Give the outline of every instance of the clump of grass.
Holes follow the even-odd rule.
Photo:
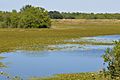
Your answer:
[[[0,63],[0,68],[5,67],[7,66],[1,62]],[[4,59],[6,57],[1,57],[0,55],[0,60]]]
[[[5,57],[0,56],[0,60],[4,59]]]
[[[6,67],[6,65],[1,62],[0,63],[0,68]]]

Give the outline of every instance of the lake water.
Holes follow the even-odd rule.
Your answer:
[[[69,73],[89,72],[95,72],[100,70],[104,67],[106,67],[107,66],[103,66],[104,61],[103,60],[101,57],[104,53],[104,52],[108,47],[111,48],[114,46],[112,45],[89,45],[71,44],[61,44],[57,45],[50,45],[47,47],[57,48],[56,50],[52,50],[38,51],[18,51],[1,54],[0,55],[7,58],[0,60],[0,62],[1,62],[7,66],[8,67],[1,67],[0,70],[6,73],[11,75],[12,76],[19,76],[23,78],[24,79],[31,77],[39,77],[50,76],[54,74]],[[104,38],[104,41],[109,39],[110,40],[116,40],[120,39],[120,35],[109,35],[108,37],[106,36],[101,37],[103,36],[92,37],[95,38]],[[0,76],[0,80],[7,80],[6,77],[2,76]]]
[[[102,36],[88,37],[84,37],[79,39],[65,40],[65,42],[82,42],[80,41],[84,42],[88,42],[99,43],[113,43],[113,41],[117,41],[120,40],[120,35],[105,35],[107,36]]]

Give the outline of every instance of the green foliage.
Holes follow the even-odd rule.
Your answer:
[[[13,28],[17,28],[18,26],[19,20],[20,18],[19,13],[17,13],[14,9],[11,14],[11,27]]]
[[[49,16],[48,17],[48,13],[44,8],[38,7],[34,7],[30,5],[27,5],[20,9],[20,12],[15,11],[17,10],[12,10],[12,12],[0,12],[0,27],[7,28],[49,28],[51,26],[51,22]]]
[[[115,41],[115,47],[112,49],[107,48],[109,49],[107,49],[105,55],[103,55],[104,61],[108,63],[108,71],[112,79],[116,79],[119,78],[120,80],[120,41],[116,42],[118,41]]]
[[[26,10],[31,8],[33,6],[29,5],[25,5],[27,6],[23,6],[20,10],[20,12],[22,12],[26,11]]]
[[[63,19],[63,17],[61,13],[57,11],[50,11],[49,14],[50,18],[55,19]]]
[[[73,12],[61,12],[61,13],[58,11],[51,11],[50,10],[49,15],[52,19],[120,19],[120,14],[118,13],[95,13],[97,14],[93,13],[87,13]]]

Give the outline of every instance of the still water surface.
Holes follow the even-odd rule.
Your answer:
[[[106,67],[107,66],[103,66],[104,61],[103,60],[101,57],[104,53],[105,49],[109,47],[110,48],[114,47],[112,46],[114,45],[90,45],[70,44],[62,44],[60,45],[53,45],[57,48],[60,48],[60,50],[52,51],[21,51],[17,51],[8,53],[0,54],[0,56],[6,57],[5,59],[1,60],[0,61],[1,62],[3,63],[8,67],[4,68],[0,68],[0,70],[9,74],[13,76],[19,76],[25,79],[29,77],[39,76],[38,77],[50,76],[54,74],[67,73],[71,73],[88,72],[95,72],[100,70],[104,67]],[[116,35],[107,36],[101,36],[97,38],[103,38],[107,40],[108,40],[109,37],[109,41],[110,40],[116,40],[116,38],[115,36],[117,36],[117,40],[120,39],[120,36]],[[5,80],[3,79],[5,78],[0,76],[0,80]],[[113,38],[115,37],[115,39]]]

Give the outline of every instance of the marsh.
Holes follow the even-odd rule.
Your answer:
[[[89,72],[97,72],[103,69],[104,67],[105,69],[107,65],[103,65],[104,62],[101,56],[102,56],[107,48],[111,48],[115,45],[95,45],[85,44],[87,45],[79,44],[61,44],[57,45],[58,44],[54,45],[48,46],[53,48],[53,50],[46,50],[48,49],[41,51],[34,51],[18,50],[11,52],[6,52],[0,55],[0,56],[5,57],[5,58],[0,61],[5,64],[8,67],[5,67],[1,68],[2,71],[11,74],[12,76],[16,76],[17,75],[23,78],[24,79],[26,79],[30,77],[42,77],[51,76],[55,74],[72,73]],[[88,37],[92,39],[92,38],[97,40],[98,39],[104,39],[103,42],[104,42],[109,39],[111,43],[112,40],[120,39],[120,35],[107,35],[106,36]],[[88,39],[86,38],[85,38],[86,40]]]

